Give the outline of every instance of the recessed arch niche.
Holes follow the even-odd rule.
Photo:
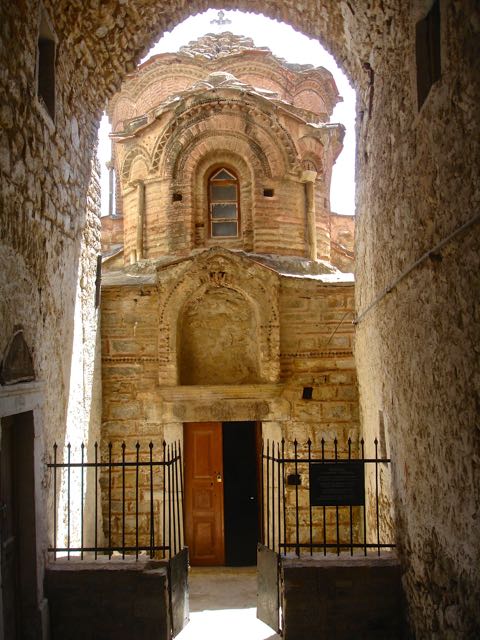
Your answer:
[[[178,364],[180,384],[191,385],[234,384],[259,383],[259,351],[258,324],[254,308],[245,296],[237,290],[227,287],[213,286],[204,291],[200,296],[186,303],[179,320],[179,360]]]

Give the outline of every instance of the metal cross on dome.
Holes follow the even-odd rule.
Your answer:
[[[225,18],[225,13],[222,9],[218,11],[218,16],[217,18],[210,21],[210,24],[216,24],[220,26],[223,25],[231,24],[231,20],[227,18]]]

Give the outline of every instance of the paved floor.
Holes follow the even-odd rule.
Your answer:
[[[190,568],[189,580],[190,600],[190,622],[177,638],[183,640],[274,640],[280,637],[267,626],[256,618],[256,567],[238,568],[213,567],[203,568]]]

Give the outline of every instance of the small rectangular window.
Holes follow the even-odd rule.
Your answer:
[[[313,395],[313,388],[311,387],[305,387],[303,388],[302,399],[308,400],[312,399]]]
[[[55,73],[56,43],[54,34],[50,26],[44,11],[41,18],[39,34],[37,46],[37,95],[53,121],[55,118]]]
[[[181,193],[173,193],[172,200],[174,202],[179,202],[183,200],[183,197]]]
[[[263,194],[265,198],[266,197],[270,198],[274,196],[274,189],[270,188],[266,188],[263,190]]]
[[[440,4],[439,0],[435,0],[428,14],[416,24],[416,51],[417,91],[418,109],[420,109],[426,99],[433,84],[439,80],[441,76],[440,24]]]

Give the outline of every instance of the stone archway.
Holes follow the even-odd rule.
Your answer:
[[[471,469],[476,469],[478,402],[478,326],[473,291],[478,291],[478,229],[471,220],[478,207],[479,120],[477,111],[480,101],[478,3],[441,1],[442,76],[419,109],[416,94],[415,26],[433,4],[431,0],[356,2],[345,0],[293,3],[276,0],[224,0],[222,7],[255,11],[286,22],[310,36],[320,39],[356,85],[358,93],[357,202],[357,304],[359,312],[370,309],[358,328],[356,352],[362,396],[364,425],[373,433],[381,410],[398,460],[395,486],[407,585],[414,623],[424,635],[448,628],[447,606],[459,630],[480,623],[474,607],[480,593],[477,568],[479,553],[472,517],[475,486]],[[39,326],[34,343],[39,378],[48,382],[44,422],[61,437],[64,430],[71,358],[64,348],[71,340],[75,286],[81,246],[85,298],[90,300],[95,270],[95,185],[90,185],[92,160],[99,115],[106,98],[115,92],[124,76],[158,36],[191,14],[214,5],[212,1],[194,0],[190,3],[143,0],[133,3],[110,0],[102,4],[44,0],[57,39],[56,118],[54,123],[35,94],[39,4],[36,0],[0,4],[3,46],[0,52],[2,65],[7,71],[0,81],[6,107],[2,112],[1,203],[2,240],[18,264],[25,260],[40,301],[38,307],[25,309],[2,295],[3,326]],[[30,296],[29,282],[18,280],[13,301]],[[447,238],[454,238],[444,253],[431,251]],[[8,275],[1,274],[1,292],[9,289]],[[439,566],[430,559],[444,556],[449,560]],[[94,331],[89,325],[83,333],[91,338]],[[401,287],[391,287],[401,275]]]

